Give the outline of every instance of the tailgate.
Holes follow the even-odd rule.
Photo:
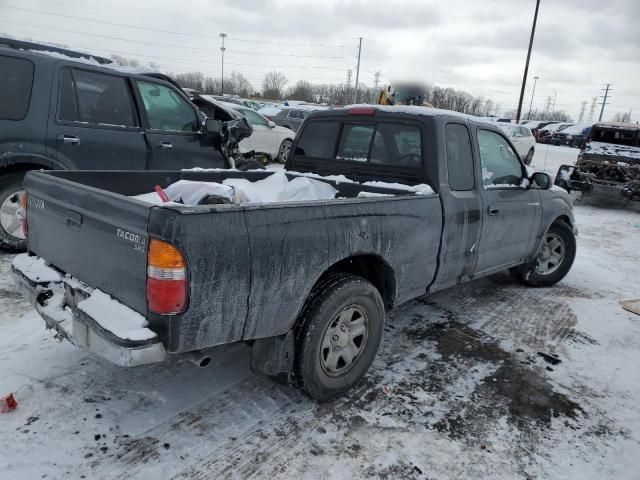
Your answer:
[[[64,272],[72,275],[90,286],[102,290],[143,315],[147,314],[146,293],[146,250],[148,241],[147,222],[151,207],[120,195],[49,175],[43,172],[31,172],[26,175],[24,185],[28,195],[27,217],[29,226],[28,237],[29,250]]]

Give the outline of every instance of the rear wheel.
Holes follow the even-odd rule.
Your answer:
[[[280,145],[277,158],[279,163],[284,164],[285,164],[289,156],[292,144],[292,140],[288,139],[285,139]]]
[[[0,248],[6,251],[13,252],[26,251],[26,239],[22,229],[21,216],[21,204],[24,193],[23,187],[23,183],[25,172],[16,172],[0,177]]]
[[[526,165],[531,165],[534,153],[534,149],[532,148],[531,148],[526,156],[524,161]]]
[[[575,258],[576,250],[576,239],[572,228],[564,222],[558,222],[553,224],[545,234],[537,252],[536,261],[511,269],[512,275],[520,282],[533,287],[547,287],[555,284],[564,278],[569,271]]]
[[[375,357],[382,338],[384,321],[384,306],[380,293],[371,283],[358,276],[343,274],[338,274],[328,277],[318,286],[301,315],[297,333],[297,359],[295,369],[295,376],[298,387],[316,400],[326,400],[336,396],[352,387],[365,375]]]

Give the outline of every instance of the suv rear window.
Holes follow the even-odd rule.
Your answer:
[[[21,120],[25,118],[29,109],[33,80],[34,66],[29,60],[4,56],[0,56],[0,119],[11,120]]]
[[[342,162],[375,163],[373,164],[410,168],[422,168],[422,141],[419,128],[413,125],[389,122],[373,123],[356,123],[326,122],[311,122],[304,129],[298,141],[294,155]]]

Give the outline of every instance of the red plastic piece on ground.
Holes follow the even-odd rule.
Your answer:
[[[155,188],[154,188],[156,192],[162,200],[164,203],[169,202],[169,199],[167,195],[160,185],[156,185]]]
[[[18,404],[12,392],[6,396],[1,398],[0,399],[0,413],[7,413],[11,411],[16,409]]]

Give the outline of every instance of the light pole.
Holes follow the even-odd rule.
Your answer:
[[[534,83],[533,88],[528,116],[527,120],[531,120],[531,113],[533,100],[534,98],[536,85],[539,78],[538,76],[534,76]]]
[[[520,124],[520,115],[521,115],[523,99],[525,90],[528,71],[531,53],[535,32],[540,2],[540,0],[536,0],[536,5],[533,22],[530,39],[527,56],[523,78],[521,90],[517,112],[516,117],[516,124]]]
[[[220,48],[221,52],[221,93],[223,96],[224,92],[224,54],[225,50],[226,50],[224,45],[225,39],[228,35],[224,33],[220,33],[220,36],[222,40],[222,44]]]

